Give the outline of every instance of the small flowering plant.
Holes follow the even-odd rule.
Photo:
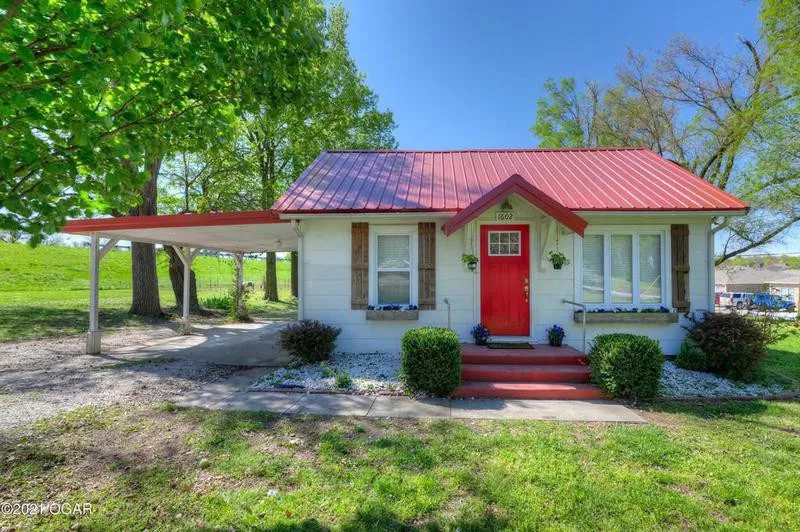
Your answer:
[[[565,336],[565,332],[563,328],[558,325],[554,325],[547,329],[547,333],[548,337],[549,345],[557,347],[562,345]]]
[[[475,341],[476,345],[486,345],[487,342],[490,335],[490,330],[481,324],[477,324],[471,329],[471,334]]]

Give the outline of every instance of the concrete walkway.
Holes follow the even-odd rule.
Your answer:
[[[313,394],[282,392],[246,392],[247,386],[264,372],[256,370],[239,374],[234,377],[187,394],[176,403],[180,406],[239,411],[265,411],[281,414],[310,414],[330,416],[353,416],[387,418],[518,419],[581,422],[647,423],[644,419],[626,407],[609,401],[457,399],[413,399],[408,397],[351,395],[347,394]]]

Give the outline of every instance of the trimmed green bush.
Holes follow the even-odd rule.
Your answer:
[[[689,336],[707,355],[707,371],[736,380],[746,380],[751,379],[760,366],[760,362],[766,355],[766,347],[770,342],[770,332],[771,322],[767,319],[758,320],[733,313],[709,313],[704,316],[702,321],[695,321],[689,331]]]
[[[290,355],[307,363],[321,362],[329,359],[335,345],[335,341],[342,330],[315,320],[302,320],[290,324],[280,330],[280,344]]]
[[[592,382],[598,385],[608,394],[612,396],[636,401],[653,399],[658,395],[664,357],[658,342],[645,336],[619,333],[596,336],[592,343],[589,354]]]
[[[432,327],[422,327],[409,330],[403,336],[401,342],[401,376],[409,390],[413,392],[422,392],[434,395],[443,396],[450,395],[461,383],[461,348],[458,336],[451,329]]]
[[[675,360],[675,365],[686,370],[699,371],[707,371],[707,356],[703,350],[699,347],[695,341],[687,337],[682,344]]]

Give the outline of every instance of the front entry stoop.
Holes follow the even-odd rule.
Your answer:
[[[580,400],[603,399],[602,391],[589,383],[590,377],[588,359],[582,352],[568,346],[554,347],[547,345],[536,345],[534,349],[493,349],[472,344],[462,344],[462,385],[453,392],[452,397],[469,397],[521,399],[549,399]]]

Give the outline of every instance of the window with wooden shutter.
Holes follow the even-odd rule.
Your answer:
[[[366,309],[368,305],[369,293],[369,223],[352,223],[352,232],[351,245],[352,249],[351,268],[351,309]]]
[[[432,222],[418,223],[418,302],[420,310],[434,310],[436,307],[436,224]]]
[[[687,224],[673,224],[671,230],[672,291],[673,306],[679,312],[688,312],[690,309],[689,286],[689,228]]]

